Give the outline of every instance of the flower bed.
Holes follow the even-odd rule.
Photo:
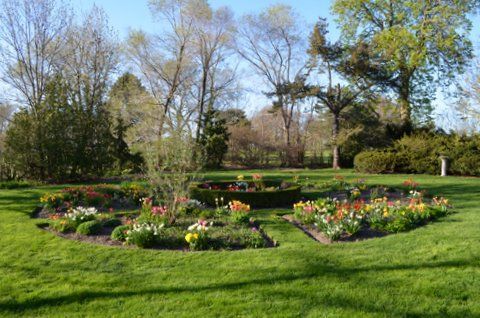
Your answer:
[[[208,182],[200,183],[193,183],[190,188],[190,193],[191,197],[207,204],[214,207],[216,200],[222,199],[226,202],[237,200],[245,203],[257,208],[262,208],[285,207],[299,200],[301,196],[301,186],[296,184],[279,181],[273,181],[258,179],[254,179],[251,181],[242,180],[232,181]]]
[[[345,199],[340,200],[336,197],[321,198],[314,201],[299,202],[294,205],[294,215],[288,219],[315,237],[319,233],[331,241],[350,240],[364,236],[369,237],[407,231],[447,215],[451,210],[447,199],[435,197],[431,199],[425,198],[424,193],[417,190],[418,184],[410,180],[403,184],[408,188],[408,192],[396,191],[383,191],[381,197],[377,196],[379,192],[378,187],[366,188],[362,191],[357,188],[347,190],[342,194]]]
[[[74,239],[111,245],[136,246],[142,248],[151,248],[185,250],[210,250],[270,247],[276,245],[265,233],[260,225],[251,217],[250,206],[241,202],[233,201],[228,204],[217,205],[216,209],[206,209],[204,205],[198,201],[184,198],[179,200],[179,210],[175,218],[171,220],[171,215],[166,207],[148,197],[141,200],[141,206],[135,210],[117,212],[111,209],[104,210],[105,202],[96,201],[103,210],[92,207],[73,206],[73,202],[84,202],[92,197],[88,195],[94,189],[69,189],[60,192],[64,201],[50,199],[53,197],[58,198],[57,194],[50,194],[43,197],[42,202],[44,206],[43,212],[40,216],[47,219],[45,227],[64,237]],[[82,197],[76,201],[71,198]],[[83,193],[78,196],[71,193]]]
[[[148,192],[147,188],[141,184],[133,183],[127,183],[120,185],[115,185],[103,184],[91,186],[78,186],[65,188],[60,191],[51,193],[47,193],[41,197],[40,201],[45,209],[51,212],[64,212],[73,207],[83,206],[94,207],[99,210],[104,211],[116,208],[132,208],[140,205],[140,199],[147,196]]]

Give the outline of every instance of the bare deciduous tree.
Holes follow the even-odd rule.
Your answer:
[[[65,43],[65,31],[69,25],[72,15],[66,5],[60,0],[2,0],[0,7],[0,50],[2,67],[1,78],[18,92],[19,102],[29,107],[31,112],[36,116],[40,104],[44,96],[46,86],[56,66],[58,57]]]
[[[284,141],[287,153],[289,152],[292,144],[291,131],[295,117],[295,112],[298,106],[298,100],[291,99],[289,95],[284,93],[285,87],[301,78],[305,70],[305,45],[302,21],[296,14],[291,7],[283,5],[270,6],[266,11],[256,15],[247,15],[243,18],[238,31],[238,37],[237,49],[240,56],[248,61],[257,74],[263,78],[270,91],[269,95],[277,98],[275,104],[283,119]],[[291,164],[291,156],[287,154],[287,164]]]
[[[165,27],[157,34],[149,35],[142,31],[131,31],[129,37],[127,45],[127,53],[132,62],[140,71],[146,81],[148,87],[156,101],[159,111],[151,115],[156,117],[156,128],[158,136],[163,135],[166,122],[168,118],[172,127],[181,114],[187,117],[191,117],[191,111],[184,109],[186,100],[185,96],[190,91],[184,87],[190,85],[194,75],[193,58],[194,22],[195,17],[185,14],[194,8],[186,7],[185,1],[175,0],[162,1],[158,0],[152,0],[149,5],[152,12]],[[176,124],[182,127],[182,122]],[[177,110],[176,115],[173,108]]]

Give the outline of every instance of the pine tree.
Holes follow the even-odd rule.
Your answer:
[[[209,168],[219,168],[222,164],[224,157],[228,150],[228,144],[229,136],[228,129],[226,125],[226,120],[219,117],[218,111],[211,109],[204,113],[203,122],[203,130],[199,139],[200,147],[201,145],[204,161],[204,167]]]

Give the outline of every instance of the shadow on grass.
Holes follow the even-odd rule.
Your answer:
[[[337,277],[346,278],[365,272],[373,271],[377,272],[388,271],[454,268],[477,267],[479,262],[460,260],[454,260],[433,263],[403,264],[349,268],[330,265],[310,264],[303,273],[299,274],[278,275],[271,277],[246,281],[212,284],[203,286],[199,285],[177,287],[162,287],[138,290],[112,291],[89,291],[75,292],[60,296],[44,297],[39,297],[22,301],[12,301],[0,302],[0,311],[20,313],[38,309],[44,307],[52,307],[77,303],[81,303],[103,299],[113,299],[127,297],[176,294],[183,293],[188,293],[233,291],[256,286],[264,288],[270,285],[276,286],[280,283],[290,284],[298,280],[320,279],[324,276],[332,275]],[[347,298],[338,294],[332,293],[327,296],[314,300],[318,308],[331,307],[342,309],[352,309],[375,313],[398,313],[407,314],[393,304],[391,308],[377,305],[373,302]],[[437,317],[439,313],[423,312],[408,312],[407,317]],[[284,292],[285,301],[302,294],[302,289],[297,292]],[[465,317],[472,313],[467,311],[448,312],[449,316]],[[277,289],[276,294],[280,296]]]

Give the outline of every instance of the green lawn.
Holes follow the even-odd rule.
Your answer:
[[[36,206],[40,195],[51,188],[0,190],[0,316],[63,317],[309,317],[480,317],[480,179],[471,178],[416,176],[415,180],[435,194],[440,194],[450,198],[457,212],[441,221],[409,232],[356,243],[342,243],[326,246],[315,242],[276,215],[286,210],[255,211],[256,216],[265,226],[267,233],[280,243],[279,247],[270,249],[192,253],[118,248],[92,245],[63,239],[36,227],[37,220],[30,218],[31,211]],[[332,170],[313,170],[283,171],[263,171],[266,176],[291,178],[295,173],[311,179],[328,180],[335,174]],[[396,186],[408,177],[404,175],[387,176],[366,176],[368,182]],[[241,173],[247,175],[252,171],[212,173],[206,176],[213,179],[231,178]],[[348,178],[363,177],[348,171],[341,171]]]

